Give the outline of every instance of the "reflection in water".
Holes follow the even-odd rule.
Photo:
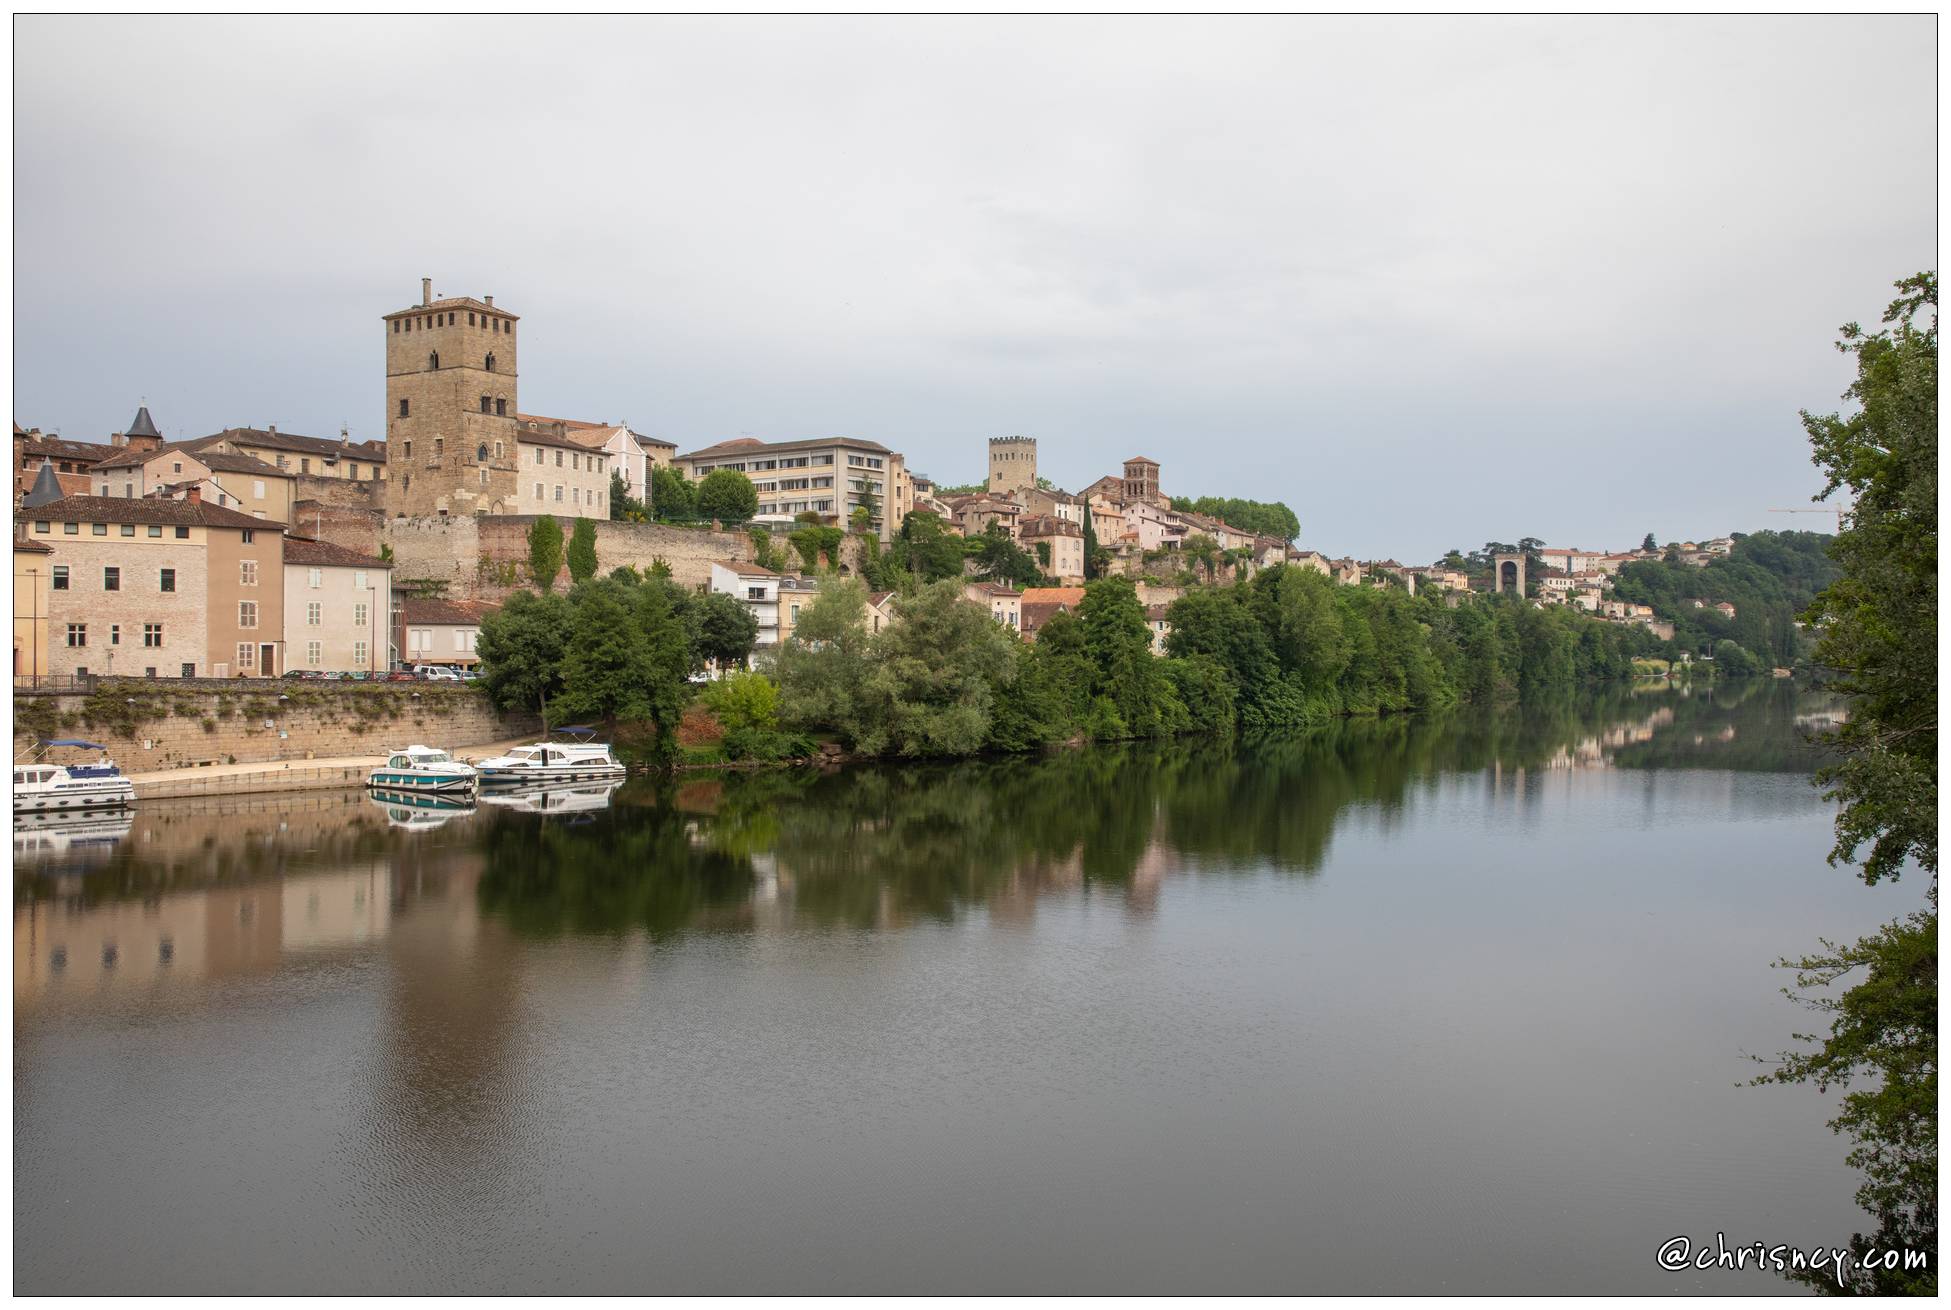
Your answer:
[[[18,1257],[27,1289],[593,1290],[823,1287],[1351,1287],[1645,1287],[1656,1240],[1728,1216],[1684,1207],[1787,1193],[1770,1152],[1823,1117],[1823,1107],[1738,1093],[1739,1055],[1785,1027],[1765,962],[1804,934],[1759,915],[1743,869],[1813,864],[1795,896],[1829,885],[1814,789],[1753,771],[1810,772],[1790,687],[1756,683],[1706,694],[1634,693],[1422,720],[1354,721],[1303,737],[1064,750],[1033,759],[638,779],[617,790],[448,812],[339,793],[141,805],[125,837],[77,826],[16,832],[16,1152]],[[1570,1195],[1628,1235],[1580,1269],[1511,1259]],[[1510,1240],[1484,1244],[1467,1215],[1511,1213]],[[1413,1231],[1408,1254],[1363,1243]]]

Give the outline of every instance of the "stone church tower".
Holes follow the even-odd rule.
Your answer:
[[[517,385],[516,316],[494,306],[493,297],[434,299],[430,279],[422,279],[420,304],[384,316],[386,349],[387,515],[425,517],[517,512]]]

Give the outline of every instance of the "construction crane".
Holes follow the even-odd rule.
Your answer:
[[[1767,512],[1771,513],[1794,514],[1833,514],[1836,518],[1838,534],[1842,531],[1844,515],[1848,513],[1849,509],[1813,508],[1792,509],[1788,508],[1770,508]]]

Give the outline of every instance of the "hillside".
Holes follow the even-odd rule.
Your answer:
[[[1676,644],[1695,651],[1709,650],[1721,640],[1733,640],[1767,666],[1792,666],[1807,644],[1794,623],[1819,590],[1835,578],[1838,570],[1825,552],[1831,536],[1815,532],[1768,532],[1736,537],[1731,554],[1701,567],[1666,561],[1645,561],[1622,566],[1615,579],[1615,597],[1651,606],[1659,618],[1674,623]],[[1708,606],[1725,601],[1736,607],[1731,620],[1710,608],[1696,608],[1696,599]]]

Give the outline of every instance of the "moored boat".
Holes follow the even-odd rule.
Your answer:
[[[477,774],[475,768],[455,760],[447,751],[416,744],[391,753],[386,760],[369,774],[367,787],[395,791],[426,792],[446,794],[471,793],[477,785]]]
[[[594,741],[594,729],[578,726],[555,729],[560,740],[549,740],[511,749],[507,754],[480,761],[475,767],[484,786],[508,786],[622,780],[628,771],[616,759],[608,743]]]
[[[370,792],[370,799],[386,813],[390,826],[416,830],[437,828],[456,818],[468,817],[476,812],[472,796],[374,788]]]
[[[132,805],[136,798],[133,782],[108,758],[105,746],[76,739],[42,740],[34,762],[15,764],[13,772],[13,801],[15,815],[119,808]],[[47,750],[57,747],[84,749],[102,753],[98,761],[86,764],[57,765],[40,758]]]
[[[571,784],[541,784],[530,787],[500,789],[496,791],[484,791],[480,799],[483,804],[501,807],[524,813],[551,814],[585,813],[607,809],[613,794],[623,785],[619,779],[598,782]]]

